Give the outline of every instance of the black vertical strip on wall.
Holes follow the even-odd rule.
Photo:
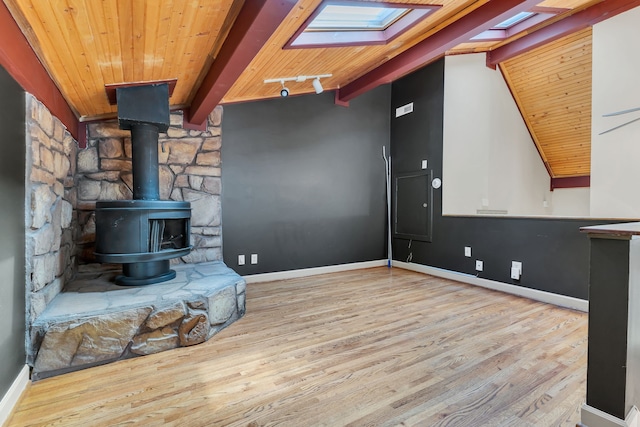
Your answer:
[[[599,409],[620,419],[624,419],[629,408],[625,408],[627,373],[627,333],[629,286],[629,240],[591,238],[591,257],[589,298],[591,302],[589,308],[589,324],[588,335],[589,339],[587,377],[587,392],[586,401],[589,406]]]
[[[385,85],[354,99],[347,108],[335,105],[332,92],[225,106],[223,123],[222,166],[223,195],[222,200],[223,247],[225,263],[242,275],[385,259],[386,216],[385,171],[381,148],[389,142],[389,117],[390,87]],[[250,265],[250,254],[258,254],[258,265]],[[239,254],[245,254],[246,265],[238,266]]]
[[[589,244],[587,237],[579,232],[580,227],[609,223],[613,221],[545,218],[470,217],[442,216],[442,194],[447,184],[444,180],[441,189],[434,190],[433,205],[434,209],[432,241],[428,242],[399,238],[393,238],[394,260],[407,261],[473,275],[501,282],[583,299],[588,299]],[[391,120],[391,149],[394,175],[420,170],[422,160],[427,160],[434,177],[442,178],[444,77],[444,58],[392,83]],[[520,280],[510,279],[511,261],[523,262],[523,273]],[[394,118],[395,108],[414,102],[413,113]],[[474,268],[476,259],[484,262],[484,271],[477,273]],[[467,259],[464,255],[464,246],[472,246],[472,257]]]
[[[0,399],[6,393],[24,365],[26,360],[25,349],[25,189],[25,93],[6,71],[0,67],[0,134],[2,138],[2,155],[0,155],[0,195],[4,201],[0,207],[0,228],[2,235],[0,240],[0,321]]]

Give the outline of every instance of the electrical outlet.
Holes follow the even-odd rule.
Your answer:
[[[257,264],[258,262],[258,254],[251,254],[251,264]]]
[[[465,257],[471,257],[472,255],[471,247],[464,247],[464,251]]]
[[[423,169],[427,169],[428,162],[426,161],[428,160],[422,160],[421,164],[421,168]]]
[[[245,255],[238,255],[238,265],[245,265]]]
[[[479,260],[476,260],[476,265],[475,267],[476,271],[483,271],[483,261]]]
[[[522,272],[522,262],[514,261],[512,261],[511,270],[511,279],[518,280],[520,279]]]

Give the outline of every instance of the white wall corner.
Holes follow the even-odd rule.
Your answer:
[[[592,407],[584,403],[581,410],[581,423],[586,426],[591,427],[640,427],[640,413],[637,407],[633,406],[624,420],[620,419],[598,409]]]
[[[13,410],[26,388],[29,382],[30,370],[28,365],[25,365],[20,372],[12,384],[7,392],[0,401],[0,426],[4,426],[6,422],[9,418]]]

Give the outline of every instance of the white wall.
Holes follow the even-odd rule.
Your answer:
[[[562,188],[554,190],[551,195],[550,205],[551,211],[554,216],[573,217],[589,217],[590,211],[590,188]]]
[[[640,111],[616,117],[604,118],[603,114],[619,111],[640,106],[640,24],[640,8],[636,8],[593,26],[593,66],[591,186],[591,215],[595,217],[609,218],[640,218],[640,121],[603,135],[597,135],[603,131],[630,120],[640,118]]]
[[[449,56],[445,58],[443,177],[443,214],[471,215],[482,209],[488,210],[507,211],[508,215],[551,215],[551,207],[545,208],[542,201],[551,201],[549,186],[550,179],[510,92],[500,72],[487,68],[484,54]]]

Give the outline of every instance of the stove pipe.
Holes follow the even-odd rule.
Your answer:
[[[133,200],[159,200],[159,176],[158,153],[158,138],[159,132],[157,126],[149,123],[131,124],[132,154],[133,194]]]

